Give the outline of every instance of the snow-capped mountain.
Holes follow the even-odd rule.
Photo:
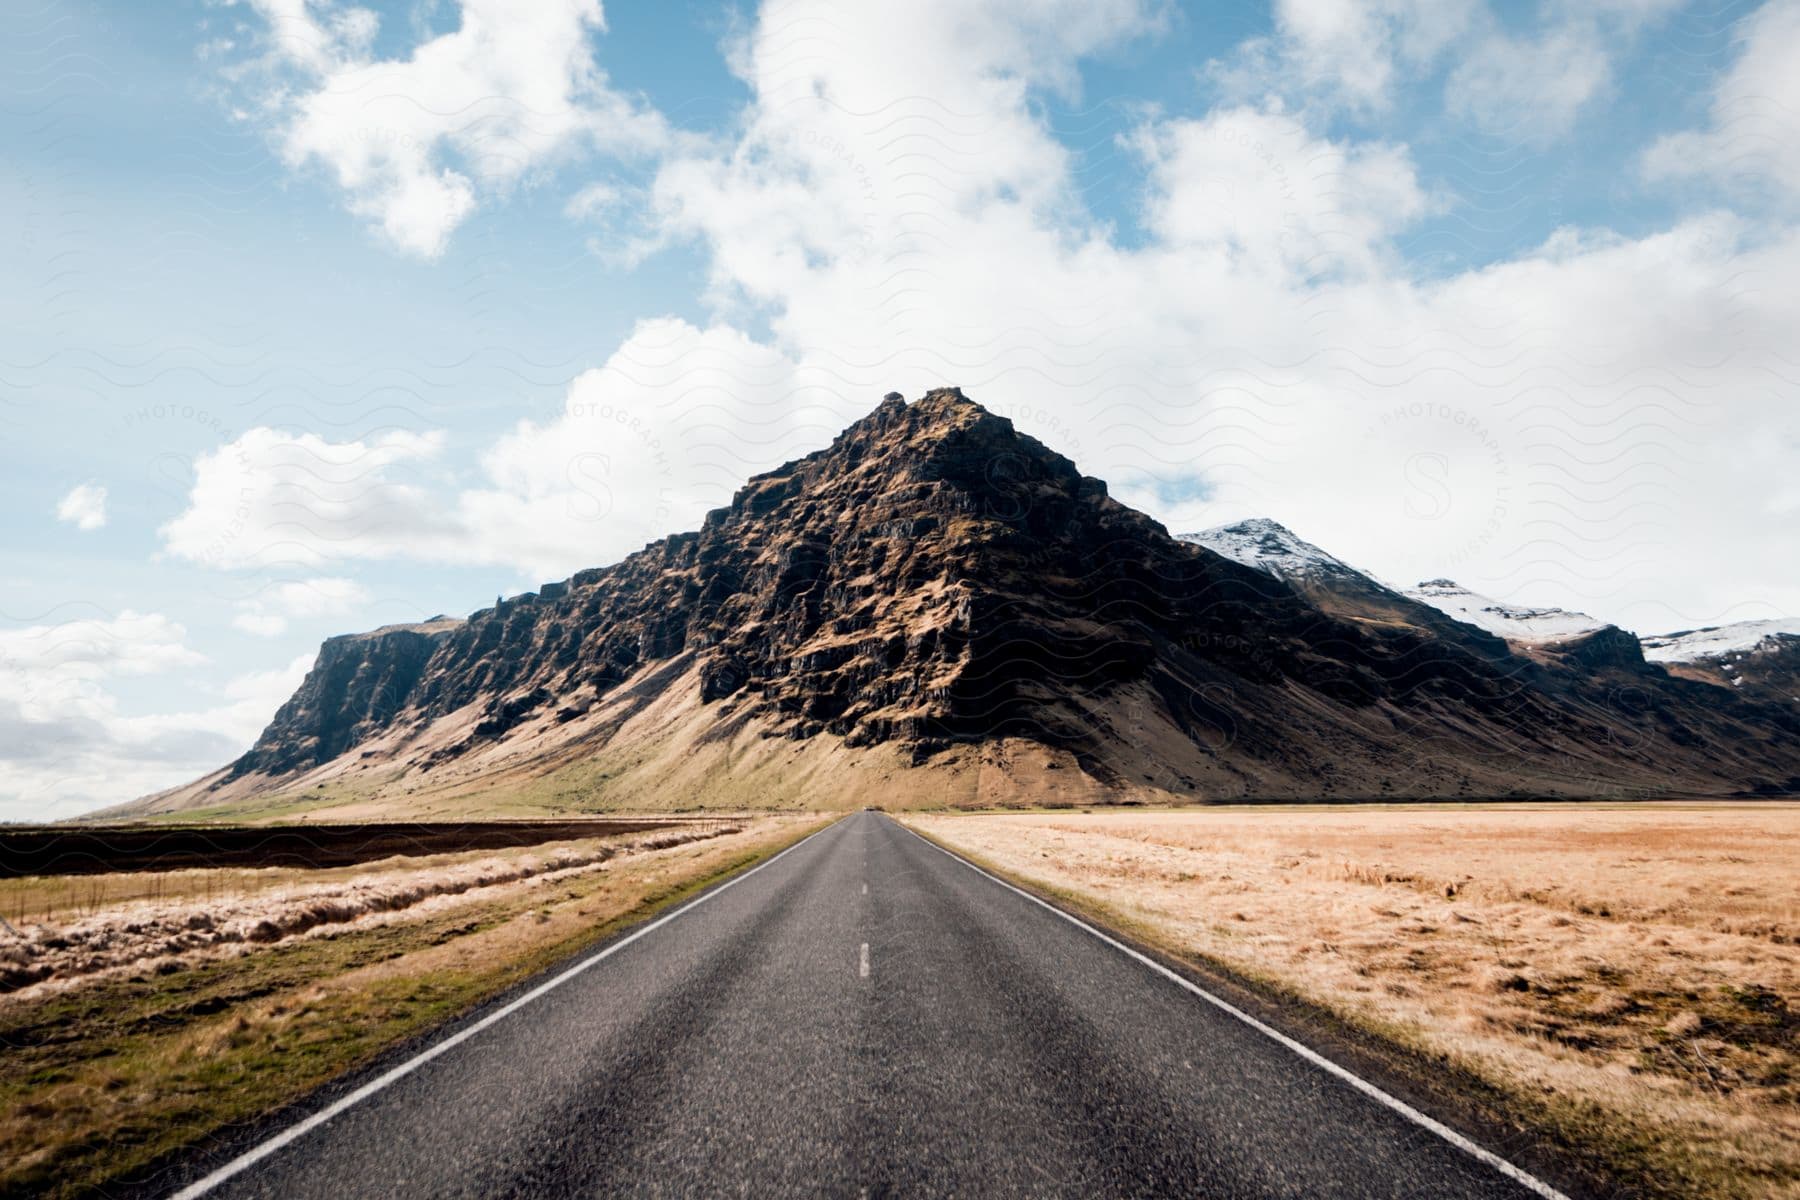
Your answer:
[[[1409,597],[1434,607],[1459,620],[1476,626],[1510,641],[1533,644],[1555,643],[1587,635],[1608,627],[1607,623],[1582,613],[1554,607],[1540,608],[1507,604],[1471,591],[1446,578],[1422,582],[1404,593]]]
[[[1655,662],[1691,662],[1708,658],[1721,658],[1762,648],[1764,643],[1783,636],[1800,638],[1800,619],[1782,619],[1745,621],[1641,638],[1646,658]]]
[[[197,781],[130,805],[128,813],[323,802],[361,815],[418,813],[440,802],[470,813],[526,780],[544,797],[582,796],[585,807],[739,806],[759,793],[818,809],[859,803],[876,788],[887,802],[990,806],[1053,794],[1086,802],[1151,799],[1592,795],[1597,783],[1650,794],[1800,791],[1800,715],[1762,702],[1752,688],[1718,688],[1645,665],[1635,637],[1610,627],[1533,656],[1360,573],[1272,522],[1240,523],[1177,543],[1158,522],[1111,499],[1105,484],[952,388],[909,402],[893,393],[823,448],[748,480],[695,531],[673,533],[620,560],[456,619],[328,639],[311,671],[246,754]],[[1662,733],[1648,751],[1639,732],[1649,718]],[[1629,671],[1631,705],[1616,701]]]
[[[1199,545],[1287,581],[1310,593],[1329,591],[1340,596],[1353,593],[1360,603],[1380,598],[1386,607],[1401,605],[1420,606],[1434,618],[1445,617],[1515,643],[1546,645],[1573,640],[1609,627],[1588,615],[1555,608],[1532,608],[1508,604],[1474,593],[1446,579],[1429,580],[1412,589],[1394,589],[1299,537],[1272,519],[1255,518],[1180,536],[1181,540]],[[1415,611],[1411,623],[1437,625]]]
[[[1742,695],[1800,705],[1800,618],[1747,621],[1643,638],[1646,658],[1677,675],[1731,687]]]
[[[1278,522],[1265,518],[1254,518],[1178,536],[1181,541],[1200,546],[1288,583],[1312,602],[1335,616],[1387,626],[1406,625],[1459,645],[1473,653],[1495,661],[1507,657],[1506,645],[1433,607],[1408,596],[1299,537]]]
[[[1404,623],[1498,660],[1507,656],[1507,647],[1547,666],[1549,659],[1585,678],[1604,671],[1640,672],[1655,663],[1681,678],[1733,689],[1743,696],[1800,704],[1800,619],[1749,621],[1641,638],[1587,614],[1555,607],[1532,607],[1495,600],[1440,577],[1403,590],[1387,586],[1267,518],[1255,518],[1178,537],[1287,582],[1321,608],[1337,616],[1385,624]]]
[[[1373,580],[1364,572],[1360,572],[1316,546],[1305,541],[1277,522],[1267,518],[1252,518],[1200,531],[1177,535],[1179,540],[1206,547],[1230,559],[1291,582],[1330,576],[1354,575]]]

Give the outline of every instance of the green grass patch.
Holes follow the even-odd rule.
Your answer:
[[[0,1008],[0,1196],[72,1196],[86,1193],[192,1147],[226,1126],[258,1119],[509,988],[769,857],[825,824],[781,825],[615,861],[606,869],[461,905],[426,918],[347,927],[172,971],[102,979],[34,1000],[14,998]]]

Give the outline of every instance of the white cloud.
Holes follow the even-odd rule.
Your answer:
[[[760,300],[781,295],[786,280],[820,262],[865,257],[871,247],[942,210],[956,212],[998,206],[1032,213],[1073,212],[1079,202],[1069,179],[1069,153],[1033,113],[1026,99],[1034,88],[1074,93],[1078,59],[1154,28],[1158,17],[1138,0],[971,3],[948,0],[902,6],[873,3],[849,5],[803,0],[769,5],[735,57],[737,67],[758,94],[741,140],[721,153],[678,155],[663,164],[654,187],[655,212],[666,237],[702,236],[710,245],[717,284]],[[929,241],[932,230],[912,227],[902,236]],[[807,53],[792,53],[794,40],[805,40]]]
[[[287,618],[277,614],[255,609],[247,609],[233,618],[232,626],[243,632],[262,637],[274,637],[285,633],[288,627]]]
[[[1297,100],[1315,98],[1362,113],[1378,112],[1390,107],[1398,81],[1408,72],[1427,68],[1478,24],[1486,12],[1481,0],[1275,0],[1273,35],[1242,43],[1230,56],[1209,66],[1210,73],[1229,95],[1256,102],[1271,94],[1287,95]]]
[[[292,694],[312,662],[310,653],[277,670],[245,673],[228,682],[210,707],[148,715],[124,715],[107,682],[118,676],[161,674],[203,661],[185,645],[185,630],[161,615],[125,612],[112,619],[79,621],[0,633],[0,773],[0,821],[51,821],[182,783],[224,764],[249,746],[279,705]]]
[[[400,476],[419,469],[439,454],[445,441],[442,433],[389,433],[366,441],[330,442],[314,434],[295,435],[259,426],[197,460],[188,508],[160,530],[166,551],[179,557],[217,567],[309,567],[333,560],[389,557],[415,544],[449,554],[456,527],[427,488]]]
[[[955,383],[1111,482],[1120,497],[1181,528],[1260,513],[1292,521],[1310,538],[1402,581],[1451,571],[1491,593],[1580,607],[1650,628],[1712,618],[1751,601],[1800,612],[1800,588],[1776,566],[1800,551],[1800,532],[1771,531],[1763,511],[1780,500],[1774,481],[1800,469],[1776,438],[1748,446],[1743,432],[1783,422],[1779,352],[1800,326],[1787,288],[1794,238],[1758,238],[1730,218],[1706,217],[1639,240],[1570,229],[1516,260],[1434,281],[1410,278],[1390,242],[1431,205],[1402,147],[1317,137],[1301,115],[1253,105],[1190,119],[1150,119],[1128,140],[1150,166],[1143,245],[1126,246],[1071,205],[1072,167],[1006,60],[936,9],[907,22],[903,45],[931,48],[928,84],[951,89],[942,112],[914,104],[918,82],[895,71],[885,27],[841,19],[802,62],[778,52],[801,7],[768,9],[737,57],[756,96],[737,145],[668,161],[655,186],[665,235],[698,238],[709,252],[717,304],[767,319],[769,351],[867,405],[882,392]],[[1472,32],[1415,10],[1384,6],[1380,39],[1397,61],[1422,61]],[[1603,17],[1620,25],[1664,11],[1648,3]],[[1748,482],[1740,467],[1748,452],[1779,458]],[[1359,93],[1371,103],[1391,81],[1370,80]]]
[[[595,60],[591,39],[605,27],[600,0],[462,0],[459,27],[419,43],[406,58],[378,59],[371,52],[378,20],[372,11],[311,0],[252,0],[268,22],[277,84],[263,97],[262,114],[276,125],[282,156],[290,166],[323,165],[344,192],[352,211],[373,221],[396,249],[424,259],[442,254],[452,233],[484,199],[531,180],[537,173],[592,150],[630,154],[663,146],[669,135],[660,118],[612,88]]]
[[[1567,134],[1582,111],[1611,89],[1615,62],[1644,30],[1673,12],[1681,0],[1594,0],[1588,4],[1546,8],[1536,28],[1512,32],[1492,17],[1479,22],[1480,33],[1469,40],[1445,83],[1446,110],[1483,133],[1535,147],[1547,145]]]
[[[615,185],[603,181],[585,186],[577,192],[565,203],[564,214],[573,220],[595,220],[616,209],[622,201],[622,191]]]
[[[208,739],[229,747],[222,755],[213,751],[192,758],[177,772],[168,772],[164,786],[182,783],[221,766],[251,746],[281,705],[291,698],[314,663],[317,655],[309,651],[274,669],[241,673],[227,681],[218,691],[218,704],[190,711],[117,718],[111,723],[118,738],[128,746],[153,746],[160,741],[185,737]]]
[[[1641,238],[1571,228],[1516,259],[1435,280],[1412,277],[1392,242],[1433,205],[1403,147],[1318,134],[1321,113],[1270,103],[1229,108],[1198,119],[1147,117],[1125,141],[1147,166],[1141,239],[1129,243],[1085,215],[1070,157],[1049,128],[1036,91],[1073,88],[1076,60],[1150,25],[1143,10],[933,5],[905,10],[770,5],[733,52],[754,98],[733,139],[669,156],[653,185],[653,238],[693,240],[708,253],[713,322],[645,321],[605,366],[575,383],[564,414],[516,426],[454,492],[398,475],[415,460],[384,462],[349,498],[311,478],[283,522],[264,469],[196,483],[193,505],[166,532],[170,550],[228,564],[269,560],[250,548],[282,538],[305,541],[294,562],[385,556],[508,563],[549,576],[605,561],[697,518],[745,475],[817,444],[887,391],[955,384],[1109,481],[1120,498],[1181,529],[1261,513],[1400,582],[1448,572],[1488,593],[1576,607],[1652,629],[1704,622],[1749,602],[1800,612],[1800,588],[1781,568],[1800,554],[1800,531],[1769,525],[1800,465],[1780,382],[1800,311],[1784,282],[1800,264],[1798,239],[1715,214]],[[1394,62],[1422,61],[1474,36],[1409,9],[1385,6],[1380,41]],[[224,537],[248,489],[255,536]],[[330,453],[357,460],[372,448],[352,443]],[[809,53],[784,52],[804,27]],[[1646,4],[1610,22],[1662,11]]]
[[[81,484],[72,489],[58,504],[55,514],[59,520],[73,524],[80,530],[91,531],[103,527],[107,520],[107,489],[101,485]]]
[[[697,527],[707,509],[726,503],[744,477],[814,448],[879,398],[841,397],[828,375],[798,369],[786,357],[729,328],[699,329],[677,319],[643,322],[602,367],[585,372],[570,385],[562,412],[542,420],[522,420],[483,455],[480,476],[451,493],[446,482],[406,477],[438,456],[443,436],[394,434],[367,442],[334,442],[259,428],[200,458],[186,508],[161,530],[167,553],[220,568],[315,567],[328,562],[383,559],[508,566],[546,580],[612,560],[676,529]],[[348,579],[316,578],[275,586],[253,598],[233,622],[244,631],[269,637],[285,631],[289,618],[343,612],[366,597]]]
[[[162,614],[141,614],[127,609],[114,618],[72,620],[65,623],[0,631],[0,661],[9,668],[0,678],[0,691],[16,699],[24,698],[21,688],[30,687],[32,696],[74,706],[86,686],[113,676],[151,674],[202,662],[201,657],[185,645],[185,629]]]
[[[880,397],[845,395],[835,379],[816,367],[800,368],[785,355],[725,326],[701,329],[679,320],[643,321],[603,367],[581,374],[570,387],[562,415],[545,422],[522,422],[484,457],[484,482],[461,493],[457,508],[467,544],[479,546],[494,559],[550,579],[612,560],[676,530],[697,528],[707,509],[725,504],[746,477],[818,448]]]
[[[1404,85],[1430,80],[1439,69],[1449,67],[1444,86],[1445,110],[1481,132],[1541,147],[1567,132],[1582,109],[1605,91],[1612,78],[1614,56],[1645,26],[1669,14],[1680,0],[1599,0],[1585,5],[1542,6],[1533,25],[1517,29],[1499,18],[1485,0],[1275,0],[1272,34],[1242,43],[1230,54],[1208,65],[1208,73],[1227,98],[1261,105],[1276,96],[1295,108],[1366,118],[1386,116]]]
[[[1789,203],[1800,197],[1800,53],[1800,0],[1771,0],[1742,21],[1740,36],[1743,50],[1715,85],[1711,107],[1711,124],[1705,129],[1669,135],[1657,141],[1645,155],[1644,170],[1651,179],[1691,179],[1756,191]]]
[[[1454,115],[1467,119],[1484,133],[1534,145],[1546,144],[1566,133],[1583,107],[1608,85],[1613,70],[1606,37],[1592,21],[1571,23],[1542,31],[1537,37],[1518,37],[1498,32],[1481,41],[1457,66],[1446,83],[1446,108]]]
[[[302,66],[318,74],[324,74],[348,61],[365,56],[378,28],[379,17],[372,10],[334,3],[330,0],[250,0],[251,6],[263,17],[269,28],[269,38],[276,56]]]
[[[1371,270],[1383,256],[1388,239],[1423,215],[1429,206],[1405,150],[1382,143],[1348,145],[1316,139],[1292,116],[1242,108],[1213,113],[1201,120],[1172,120],[1142,126],[1131,140],[1150,166],[1146,223],[1162,243],[1202,254],[1224,253],[1239,267],[1309,276]]]
[[[345,615],[369,600],[369,594],[363,586],[351,579],[340,577],[315,577],[307,579],[269,584],[245,601],[232,622],[234,627],[257,636],[278,636],[286,631],[291,620]]]
[[[0,820],[48,820],[173,784],[212,768],[243,749],[299,680],[294,671],[243,676],[228,686],[221,704],[208,709],[144,717],[123,716],[111,685],[120,678],[163,675],[205,662],[187,643],[185,628],[161,614],[124,611],[115,616],[0,631]]]

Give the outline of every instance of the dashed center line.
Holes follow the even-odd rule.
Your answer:
[[[862,884],[862,888],[861,890],[863,895],[868,895],[868,886],[866,882]]]
[[[869,946],[866,942],[861,944],[860,952],[859,977],[868,978],[870,974],[870,955]]]

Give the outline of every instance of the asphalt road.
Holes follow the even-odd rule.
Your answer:
[[[1531,1196],[1527,1186],[1142,962],[874,813],[849,817],[485,1024],[396,1078],[370,1077],[361,1096],[252,1162],[221,1165],[207,1195],[294,1198],[655,1195],[936,1195],[1493,1198]]]

